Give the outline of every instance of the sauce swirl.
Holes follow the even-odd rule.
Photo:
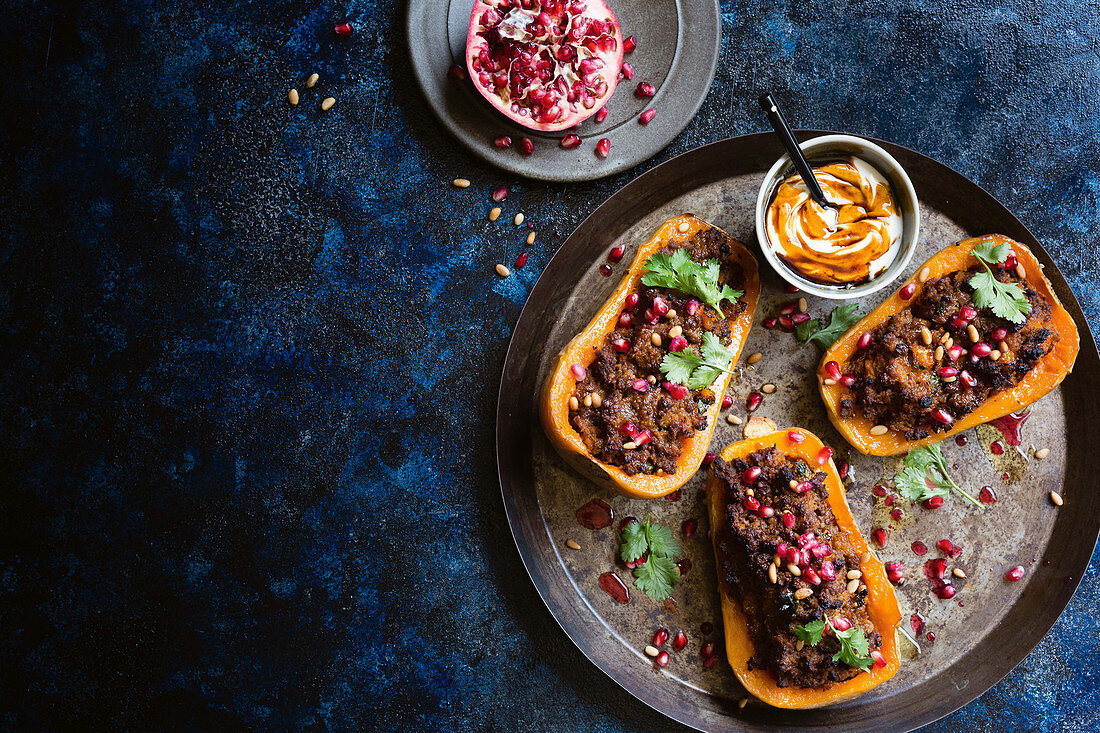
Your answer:
[[[838,207],[823,208],[811,199],[805,185],[797,174],[784,179],[777,189],[767,213],[767,233],[770,245],[786,264],[808,280],[829,285],[855,285],[871,280],[887,268],[898,252],[902,230],[902,221],[886,178],[876,169],[861,159],[853,158],[813,166],[815,175],[827,199]]]

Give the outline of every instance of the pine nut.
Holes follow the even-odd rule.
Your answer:
[[[1064,502],[1060,494],[1054,491],[1050,491],[1050,498],[1053,504],[1057,506],[1062,506]]]
[[[754,488],[750,487],[746,489],[745,490],[746,495],[750,496],[754,496]]]
[[[569,404],[571,410],[579,410],[580,406],[580,402],[578,398],[574,395],[569,398]]]
[[[801,571],[799,567],[792,563],[787,564],[787,569],[790,574],[796,576],[801,576]]]
[[[319,75],[317,73],[313,73],[306,79],[305,86],[308,88],[312,88],[317,83],[319,79]]]
[[[602,397],[597,393],[592,393],[592,407],[599,408],[602,406]]]
[[[774,383],[766,383],[761,387],[761,391],[765,394],[771,394],[777,391],[777,387]]]
[[[960,568],[953,568],[952,573],[955,577],[962,578],[966,578],[965,572]]]
[[[1017,277],[1021,280],[1026,280],[1026,270],[1021,263],[1017,263],[1015,270]]]
[[[933,343],[933,338],[932,334],[928,328],[922,325],[920,330],[922,342],[927,346],[929,346]]]
[[[756,352],[748,357],[747,362],[748,365],[753,365],[759,362],[762,358],[762,352]]]
[[[656,657],[660,651],[658,649],[651,645],[647,645],[644,650],[646,655],[652,657]]]
[[[997,361],[1001,358],[1001,353],[998,349],[994,349],[990,352],[989,356],[992,361]]]
[[[495,207],[490,210],[488,217],[489,221],[496,221],[502,213],[502,209],[499,207]]]
[[[682,233],[687,232],[690,227],[689,223],[685,221],[686,222],[681,222],[678,226],[678,230]]]
[[[526,240],[527,244],[531,245],[535,242],[536,236],[536,231],[531,231],[528,236]]]
[[[860,581],[858,578],[852,580],[847,583],[846,588],[847,592],[851,593],[855,593],[859,587]]]
[[[955,343],[953,338],[949,334],[943,342],[944,348],[947,349],[951,348]]]
[[[967,326],[967,332],[968,336],[973,343],[979,342],[981,337],[977,329],[972,323]]]
[[[1043,448],[1035,451],[1034,457],[1040,460],[1044,459],[1048,456],[1050,452],[1050,448]]]
[[[514,219],[514,223],[517,227],[522,224],[525,218],[523,213],[517,213]]]
[[[738,705],[739,709],[745,708],[749,701],[749,697],[743,697],[738,701]]]
[[[460,188],[467,188],[472,184],[469,180],[461,178],[457,178],[452,181],[453,186]]]
[[[570,539],[565,543],[568,547],[575,550],[581,550],[581,545],[574,540]]]
[[[299,95],[296,89],[291,88],[288,93],[288,101],[291,106],[296,106],[299,102]]]
[[[585,396],[583,402],[586,407],[593,407],[592,393]]]
[[[666,315],[665,317],[669,319],[670,319],[674,318],[677,314],[677,313],[675,309],[670,309]]]
[[[653,375],[648,375],[646,379],[651,385],[656,383],[656,377]]]
[[[1003,354],[1007,354],[1009,352],[1009,348],[1004,340],[998,341],[998,347]]]
[[[326,97],[321,103],[320,107],[322,111],[326,111],[332,108],[336,100],[332,97]]]
[[[879,424],[874,426],[869,430],[870,434],[875,436],[882,435],[888,432],[888,427],[884,425]]]
[[[804,647],[805,642],[801,640],[797,640],[795,645],[796,651],[801,651]]]
[[[778,582],[776,567],[773,563],[773,565],[769,565],[768,574],[768,578],[770,583],[775,584]]]
[[[797,488],[799,482],[793,479],[789,481],[789,488],[793,490]]]
[[[498,275],[502,277],[508,277],[510,274],[510,270],[504,264],[498,264],[495,266],[495,270]]]
[[[858,579],[862,577],[862,573],[859,569],[849,570],[846,574],[846,578],[850,580]]]
[[[636,449],[636,445],[633,441],[629,441],[624,443],[622,447],[626,450],[632,450]]]
[[[777,568],[781,565],[782,559],[778,554],[773,556],[772,565],[776,566]]]
[[[806,313],[809,306],[805,297],[800,297],[797,304],[799,312]]]
[[[807,598],[812,595],[812,591],[808,588],[802,588],[795,591],[794,596],[795,600],[801,600]]]
[[[660,334],[654,332],[651,336],[651,341],[654,346],[660,347],[662,344],[662,340]]]
[[[727,422],[732,425],[740,424],[740,419],[736,417],[736,416],[732,414],[728,414],[726,417]]]
[[[940,345],[936,347],[934,354],[934,358],[937,362],[943,359],[944,353],[944,346]]]
[[[953,376],[949,377],[944,377],[940,380],[944,383],[951,383],[957,381],[957,377]]]
[[[836,384],[836,381],[830,378],[825,378],[823,381],[824,384],[828,386],[832,386]]]
[[[860,557],[860,561],[861,565],[868,563],[872,556],[871,550],[866,550],[868,551],[863,552]]]
[[[923,283],[929,279],[931,272],[930,267],[926,266],[920,272],[918,276],[919,282]]]
[[[669,335],[672,339],[682,335],[683,330],[681,326],[677,325],[670,328]]]

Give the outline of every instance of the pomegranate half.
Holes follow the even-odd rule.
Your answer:
[[[472,10],[466,48],[466,63],[471,80],[488,102],[516,123],[535,130],[554,131],[567,129],[595,114],[611,96],[617,83],[622,61],[623,47],[620,26],[614,14],[602,0],[477,0]]]

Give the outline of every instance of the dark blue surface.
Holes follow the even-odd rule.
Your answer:
[[[0,32],[6,69],[0,143],[3,268],[0,283],[0,703],[5,727],[168,726],[429,729],[634,730],[671,728],[591,667],[557,628],[525,575],[504,523],[492,452],[496,388],[510,329],[539,270],[578,221],[633,174],[581,186],[516,183],[479,164],[439,131],[410,77],[399,4],[307,4],[265,1],[200,4],[17,2]],[[1072,284],[1095,330],[1100,326],[1100,173],[1100,11],[1095,3],[799,2],[759,2],[725,3],[719,73],[700,115],[657,160],[725,136],[765,129],[754,98],[764,88],[778,93],[797,125],[867,134],[906,145],[959,169],[1002,199],[1043,240]],[[1052,634],[1003,683],[932,730],[1096,730],[1100,703],[1100,591],[1095,564]],[[528,266],[505,281],[492,268],[521,252],[526,230],[487,222],[488,194],[508,184],[507,218],[522,210],[539,232]],[[296,109],[285,104],[286,90],[314,70],[323,78]],[[334,38],[332,24],[348,16],[357,27],[354,39]],[[339,101],[327,114],[316,106],[329,93]],[[448,186],[459,175],[475,182],[467,191]]]

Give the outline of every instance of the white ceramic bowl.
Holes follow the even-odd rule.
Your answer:
[[[776,162],[766,174],[759,192],[756,208],[756,229],[759,242],[766,260],[783,279],[809,294],[830,299],[853,299],[873,293],[887,286],[901,275],[909,263],[915,251],[920,227],[920,215],[917,197],[911,181],[901,165],[888,153],[877,145],[859,137],[838,134],[818,137],[799,144],[806,158],[811,161],[844,156],[854,156],[862,159],[882,173],[889,185],[902,221],[901,241],[896,257],[883,273],[868,282],[852,286],[830,286],[808,280],[784,263],[775,253],[768,238],[766,222],[767,208],[779,183],[795,171],[789,156],[785,155]]]

